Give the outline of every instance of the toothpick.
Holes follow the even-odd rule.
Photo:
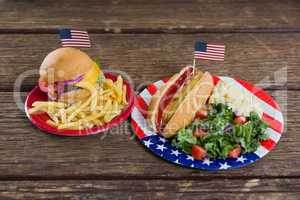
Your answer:
[[[195,63],[196,65],[195,60],[194,58],[193,63],[193,67],[192,65],[193,69],[193,74],[195,71]]]

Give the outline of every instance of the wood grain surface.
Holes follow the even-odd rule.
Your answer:
[[[237,33],[233,34],[163,34],[92,34],[91,38],[93,45],[92,49],[85,50],[94,58],[101,58],[103,65],[103,69],[114,69],[124,71],[133,79],[135,86],[158,80],[166,76],[170,76],[175,73],[181,68],[188,64],[192,64],[193,46],[194,42],[200,39],[210,41],[222,41],[227,45],[225,62],[197,62],[197,67],[204,71],[207,70],[216,75],[230,76],[240,78],[266,87],[285,86],[293,89],[299,88],[300,82],[300,72],[299,68],[300,64],[300,34],[293,33],[277,34],[246,34]],[[27,77],[22,84],[24,90],[28,91],[36,84],[38,75],[38,69],[44,57],[52,50],[59,47],[58,35],[37,35],[33,34],[25,35],[5,35],[0,35],[1,46],[0,47],[0,90],[5,91],[11,91],[17,77],[29,70],[35,70],[32,75]],[[31,74],[31,71],[24,74]]]
[[[114,128],[110,131],[105,133],[93,136],[79,138],[69,137],[60,137],[43,133],[31,125],[23,112],[19,111],[12,100],[12,94],[9,92],[2,92],[0,96],[0,102],[3,107],[0,113],[3,117],[0,123],[1,134],[0,137],[0,147],[4,147],[0,152],[1,156],[0,165],[0,178],[7,179],[13,179],[19,177],[27,178],[50,179],[81,178],[80,179],[124,178],[140,178],[193,179],[199,177],[238,177],[242,179],[252,177],[300,177],[300,172],[298,167],[300,163],[299,155],[300,135],[297,133],[300,127],[300,120],[298,116],[300,109],[299,99],[300,93],[292,91],[269,91],[279,103],[282,108],[286,122],[286,130],[283,134],[278,146],[269,154],[258,162],[243,168],[234,170],[227,171],[209,172],[182,168],[164,161],[147,151],[133,135],[128,122]],[[288,108],[286,104],[288,100]]]
[[[123,32],[127,33],[136,32],[156,32],[177,33],[178,31],[185,32],[222,32],[226,31],[241,32],[298,31],[300,31],[300,6],[299,1],[295,0],[280,1],[264,0],[245,1],[239,0],[238,1],[228,0],[223,1],[217,0],[208,1],[200,0],[187,0],[183,1],[177,0],[157,1],[124,0],[103,1],[91,0],[85,1],[76,0],[60,1],[50,0],[52,1],[1,1],[0,6],[0,30],[3,32],[13,32],[16,30],[21,30],[25,32],[43,32],[54,31],[58,28],[63,27],[83,28],[95,32],[109,32],[116,33]]]
[[[0,197],[8,199],[48,199],[55,200],[70,199],[72,200],[83,199],[87,200],[92,199],[119,199],[123,200],[132,199],[132,200],[139,199],[155,200],[168,199],[183,199],[187,200],[194,199],[219,199],[263,199],[267,200],[282,199],[288,197],[289,200],[298,200],[300,187],[300,179],[254,179],[246,180],[232,179],[219,179],[209,180],[205,179],[191,180],[175,180],[171,181],[161,180],[108,180],[96,181],[92,180],[38,181],[3,181],[0,187]],[[222,188],[221,192],[219,188]]]
[[[185,0],[146,1],[142,0],[88,0],[84,1],[74,0],[49,1],[28,0],[0,1],[0,199],[161,199],[243,199],[266,200],[271,199],[298,200],[300,195],[300,134],[300,77],[300,1],[256,0],[251,1],[237,0]],[[244,79],[266,89],[279,103],[285,117],[285,130],[279,143],[267,156],[251,165],[240,169],[212,172],[183,168],[167,162],[153,155],[139,143],[131,129],[129,120],[105,133],[86,137],[60,137],[42,132],[30,124],[24,113],[15,104],[16,98],[20,96],[21,108],[27,93],[36,83],[38,76],[37,72],[43,58],[51,51],[59,47],[58,30],[62,27],[66,27],[89,30],[93,48],[84,50],[94,58],[101,58],[104,70],[119,70],[128,74],[138,93],[147,83],[172,75],[186,65],[192,63],[194,41],[201,40],[215,42],[224,42],[226,46],[225,62],[197,62],[197,66],[214,74]],[[15,88],[15,82],[22,79],[22,88]]]

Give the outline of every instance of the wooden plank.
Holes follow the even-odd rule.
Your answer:
[[[268,155],[256,163],[241,169],[225,171],[211,172],[188,169],[176,166],[161,159],[155,156],[146,150],[132,134],[129,124],[125,123],[113,129],[109,132],[88,137],[59,137],[44,133],[33,127],[26,118],[25,114],[17,109],[12,97],[12,92],[0,92],[0,99],[1,108],[0,113],[1,118],[0,123],[0,179],[26,179],[30,178],[41,179],[72,179],[76,177],[83,179],[100,179],[123,178],[121,179],[144,177],[153,179],[157,178],[176,179],[196,179],[202,177],[234,177],[238,178],[253,177],[300,177],[300,172],[298,168],[300,164],[299,156],[300,134],[298,134],[300,127],[300,121],[299,117],[300,107],[299,101],[300,95],[299,91],[278,91],[269,91],[274,95],[284,111],[284,115],[286,120],[286,130],[283,134],[278,146]]]
[[[232,179],[212,180],[201,179],[197,180],[174,180],[170,181],[166,180],[104,180],[100,181],[82,180],[46,181],[0,181],[0,198],[7,199],[49,199],[53,200],[70,199],[150,199],[156,200],[165,199],[255,199],[264,199],[269,200],[277,199],[279,200],[284,199],[295,200],[299,199],[300,191],[300,179],[260,179],[238,180]]]
[[[278,86],[292,88],[299,88],[300,82],[299,78],[300,74],[299,65],[300,67],[300,34],[294,34],[289,34],[175,34],[92,34],[91,37],[93,45],[91,49],[86,50],[91,57],[100,57],[105,66],[104,69],[112,69],[124,71],[132,78],[136,86],[158,80],[164,77],[169,76],[177,72],[184,66],[192,63],[193,55],[193,45],[195,41],[200,40],[225,42],[227,48],[225,62],[218,63],[214,62],[210,64],[202,61],[197,61],[197,65],[202,71],[207,70],[216,75],[230,76],[241,78],[254,83],[259,83],[267,87]],[[15,80],[20,75],[29,70],[35,70],[35,75],[29,76],[23,83],[23,88],[26,92],[36,84],[38,76],[37,74],[39,66],[45,56],[52,50],[59,47],[58,35],[37,35],[33,34],[25,35],[0,35],[1,44],[0,49],[0,91],[12,91]]]
[[[270,0],[245,2],[241,0],[237,1],[217,1],[190,0],[186,1],[170,0],[161,2],[157,0],[153,1],[138,1],[134,0],[118,1],[85,1],[75,0],[59,1],[51,0],[49,1],[0,1],[0,23],[1,31],[17,30],[34,31],[53,30],[59,27],[70,27],[88,29],[92,31],[109,32],[129,32],[133,31],[148,32],[173,32],[180,31],[189,32],[210,30],[215,31],[227,29],[229,31],[234,31],[234,29],[248,29],[258,31],[265,29],[300,29],[300,5],[298,0],[278,1],[275,2]]]

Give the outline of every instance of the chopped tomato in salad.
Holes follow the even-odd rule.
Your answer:
[[[195,159],[199,160],[203,159],[206,155],[207,154],[205,149],[195,144],[193,144],[192,147],[192,155]]]
[[[206,157],[213,158],[237,158],[243,153],[252,152],[256,151],[259,146],[261,141],[268,139],[268,136],[264,133],[268,126],[268,125],[260,119],[259,115],[256,112],[252,111],[248,117],[240,116],[236,116],[232,109],[226,105],[220,103],[218,104],[211,104],[208,109],[204,110],[204,109],[198,111],[193,122],[185,128],[179,130],[176,136],[172,140],[172,144],[190,154],[196,159],[202,159]]]
[[[241,146],[239,145],[237,145],[234,149],[230,150],[228,154],[228,157],[232,158],[236,158],[239,157],[239,156],[241,152]]]
[[[236,116],[234,120],[235,124],[242,124],[246,123],[247,120],[246,119],[244,116]]]
[[[196,114],[195,118],[198,119],[202,119],[207,117],[207,109],[203,108],[201,108]]]

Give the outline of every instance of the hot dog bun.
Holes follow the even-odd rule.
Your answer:
[[[164,92],[165,94],[172,84],[173,85],[179,76],[178,72],[177,74],[173,75],[172,77],[165,85],[161,86],[160,90],[156,92],[154,96],[153,96],[148,108],[147,121],[150,127],[156,132],[158,131],[156,127],[156,118],[158,109],[159,109],[161,99],[162,99]],[[156,112],[154,112],[155,110]]]
[[[157,93],[153,96],[148,108],[147,116],[147,120],[148,124],[155,132],[160,132],[161,120],[164,108],[172,99],[172,97],[181,87],[188,79],[193,70],[194,69],[190,66],[186,66],[188,67],[183,68],[180,72],[172,76],[168,82],[160,88],[160,90],[156,92]]]
[[[186,68],[183,68],[179,74],[175,74],[165,85],[161,87],[159,91],[154,95],[150,103],[148,110],[147,120],[148,124],[154,131],[159,133],[163,135],[164,137],[169,138],[175,135],[178,130],[185,127],[192,122],[197,111],[205,104],[211,93],[214,86],[212,77],[210,73],[206,72],[204,74],[200,71],[196,70],[191,72],[191,66],[187,66]],[[173,90],[173,94],[169,91],[176,86],[176,90]]]
[[[197,111],[205,104],[211,93],[214,86],[212,77],[209,72],[205,72],[202,77],[198,82],[187,95],[181,103],[171,118],[168,122],[163,130],[163,132],[161,133],[164,137],[169,138],[175,135],[178,130],[185,127],[191,123],[194,118]]]

